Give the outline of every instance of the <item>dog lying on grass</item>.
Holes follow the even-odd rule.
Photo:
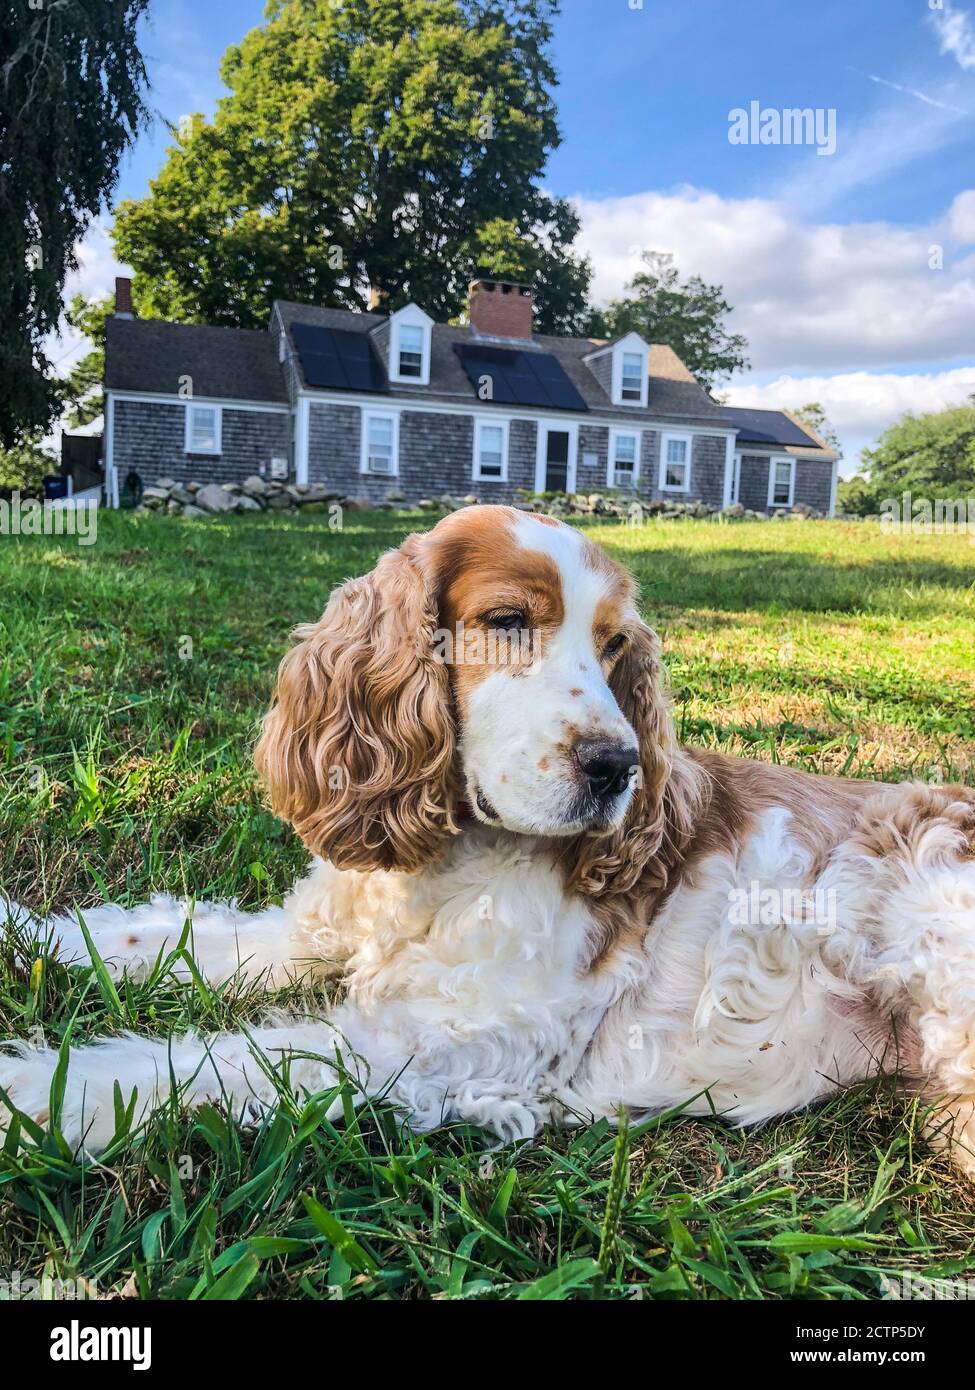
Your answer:
[[[580,532],[550,519],[487,506],[461,510],[383,557],[370,575],[344,583],[284,659],[255,758],[275,806],[317,857],[282,907],[248,915],[222,904],[192,908],[191,945],[199,971],[217,985],[240,971],[275,990],[297,978],[341,981],[341,998],[323,1018],[282,1018],[242,1035],[114,1038],[71,1052],[57,1124],[71,1146],[97,1152],[114,1138],[116,1082],[138,1122],[177,1089],[185,1107],[218,1100],[246,1121],[276,1103],[282,1076],[295,1093],[323,1093],[336,1084],[339,1059],[362,1093],[385,1096],[419,1130],[462,1119],[507,1140],[531,1137],[543,1125],[675,1107],[750,1124],[800,1107],[890,1065],[930,1100],[929,1131],[970,1177],[975,1172],[975,795],[968,789],[830,779],[678,746],[663,686],[657,638],[637,614],[631,577]],[[131,911],[109,906],[85,914],[93,944],[110,971],[142,975],[179,942],[189,907],[168,898]],[[58,1053],[11,1043],[0,1056],[0,1085],[9,1106],[46,1125]],[[87,940],[74,917],[41,925],[63,960],[88,960]]]

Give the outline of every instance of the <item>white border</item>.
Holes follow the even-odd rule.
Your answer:
[[[610,428],[607,461],[607,487],[616,488],[615,475],[615,449],[616,441],[620,436],[635,437],[636,443],[635,460],[633,474],[633,486],[635,491],[639,483],[641,458],[643,445],[643,431],[639,428],[629,428],[622,425]]]
[[[417,305],[410,303],[389,317],[389,351],[388,374],[390,381],[399,384],[418,386],[429,386],[431,355],[431,344],[433,320]],[[420,327],[422,334],[421,371],[420,377],[402,376],[399,369],[400,349],[400,326]]]
[[[774,509],[791,508],[794,504],[795,481],[796,475],[796,459],[789,455],[771,455],[769,461],[768,487],[767,494],[767,508]],[[773,497],[777,465],[783,462],[790,464],[790,473],[789,496],[788,502],[774,502]]]
[[[184,442],[184,453],[193,457],[218,457],[222,452],[222,421],[223,407],[207,400],[195,398],[185,401]],[[214,448],[191,447],[191,423],[192,413],[195,409],[212,410],[215,414]]]
[[[510,422],[506,419],[479,418],[474,420],[473,440],[472,481],[491,483],[508,483]],[[500,428],[502,432],[501,463],[502,471],[500,476],[482,475],[480,468],[480,434],[485,427]]]
[[[399,413],[377,409],[367,409],[363,408],[360,413],[360,474],[376,478],[390,478],[399,476]],[[370,470],[368,466],[368,421],[374,417],[392,420],[392,458],[393,468],[391,473],[383,473]]]
[[[196,394],[192,398],[172,393],[142,393],[119,390],[113,390],[106,393],[106,397],[125,402],[185,407],[189,403],[205,405],[216,405],[225,410],[254,411],[262,413],[289,413],[291,407],[287,404],[269,403],[221,398],[212,398]]]
[[[661,433],[658,485],[660,490],[665,492],[686,493],[691,491],[692,484],[694,432],[671,431]],[[685,485],[678,487],[666,484],[667,454],[667,445],[669,440],[683,440],[687,445]]]
[[[547,440],[549,432],[567,432],[569,436],[567,467],[566,495],[576,492],[576,486],[579,422],[575,420],[568,420],[547,416],[534,416],[537,426],[536,449],[535,492],[544,492],[546,466]]]

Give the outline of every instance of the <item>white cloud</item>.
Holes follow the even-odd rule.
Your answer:
[[[761,198],[731,199],[686,186],[666,193],[651,192],[608,200],[576,199],[583,225],[581,244],[594,260],[596,301],[618,295],[639,266],[640,248],[673,252],[683,275],[696,273],[723,286],[734,309],[730,326],[748,338],[755,371],[833,371],[923,362],[948,363],[971,357],[975,316],[975,267],[959,245],[969,239],[975,193],[960,194],[947,215],[916,229],[887,223],[817,223],[780,202]],[[932,246],[944,247],[944,270],[929,269]]]
[[[842,471],[846,476],[855,471],[860,449],[871,443],[885,428],[910,410],[918,414],[964,403],[975,391],[975,369],[975,365],[939,372],[901,374],[863,371],[833,375],[790,376],[782,375],[763,384],[744,382],[733,384],[727,391],[728,404],[751,407],[795,409],[813,401],[821,403],[842,439],[845,457]]]
[[[975,244],[975,189],[963,192],[955,198],[946,220],[951,237],[961,245]]]
[[[965,70],[975,69],[975,26],[972,21],[972,16],[966,11],[957,11],[946,1],[944,8],[931,11],[930,19],[938,36],[941,53],[953,56],[961,67]]]

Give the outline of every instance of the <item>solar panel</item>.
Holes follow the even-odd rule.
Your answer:
[[[291,324],[291,333],[307,384],[312,387],[375,391],[386,390],[386,380],[366,334],[300,323]]]
[[[777,411],[730,407],[724,407],[724,413],[730,424],[739,426],[739,440],[765,444],[790,445],[815,449],[815,441],[783,413]]]
[[[478,345],[461,344],[455,349],[472,384],[481,396],[496,403],[546,407],[554,409],[579,411],[587,409],[586,403],[566,374],[560,362],[551,354]],[[490,395],[483,395],[486,381]]]

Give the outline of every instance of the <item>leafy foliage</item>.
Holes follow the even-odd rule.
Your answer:
[[[797,409],[793,413],[799,420],[810,428],[833,450],[838,454],[842,455],[842,446],[837,431],[829,419],[823,406],[818,402],[811,402]]]
[[[102,384],[104,376],[105,350],[105,326],[107,318],[114,314],[114,296],[88,299],[76,294],[66,311],[66,318],[69,325],[88,339],[92,345],[90,350],[74,364],[62,387],[63,402],[68,407],[67,422],[72,429],[89,424],[103,413],[104,405]]]
[[[647,342],[669,345],[705,388],[711,390],[735,371],[748,370],[747,343],[742,335],[728,333],[724,321],[732,309],[719,286],[706,284],[697,274],[682,283],[672,254],[650,251],[643,254],[644,267],[626,287],[631,294],[593,312],[589,330],[594,337],[616,338],[632,331],[641,335]]]
[[[556,0],[287,0],[271,0],[265,21],[224,56],[221,75],[229,90],[211,123],[197,115],[180,130],[147,199],[122,203],[116,221],[116,251],[135,270],[134,297],[140,312],[177,321],[264,327],[272,297],[357,309],[416,301],[440,321],[460,313],[480,252],[526,255],[541,272],[540,325],[554,329],[582,311],[589,267],[570,256],[579,220],[566,202],[545,196],[536,183],[559,136],[551,90],[556,76],[547,55]]]
[[[120,157],[134,136],[145,113],[142,94],[146,78],[135,31],[149,0],[52,0],[40,7],[27,0],[7,0],[8,13],[0,32],[0,280],[6,291],[0,326],[0,442],[8,444],[44,431],[58,408],[58,385],[50,376],[42,341],[59,323],[65,277],[75,265],[74,247],[115,186]]]
[[[57,460],[51,452],[32,442],[26,442],[7,449],[0,448],[0,490],[17,491],[25,497],[43,497],[43,478],[58,472]]]

